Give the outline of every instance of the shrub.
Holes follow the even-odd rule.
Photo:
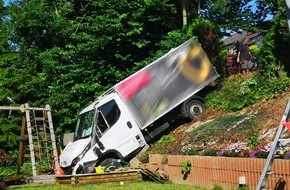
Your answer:
[[[15,176],[17,173],[17,167],[15,164],[14,166],[10,166],[4,167],[5,166],[0,166],[0,179],[4,179],[11,176]]]
[[[190,148],[192,149],[185,150],[184,153],[184,154],[189,155],[198,155],[199,153],[198,149],[194,148]]]
[[[17,164],[18,152],[17,150],[13,150],[8,152],[4,151],[6,150],[0,149],[0,166],[11,166],[15,165],[16,162]]]
[[[254,133],[256,132],[252,133],[251,133],[249,138],[248,141],[248,145],[251,150],[253,149],[259,144],[258,133]]]
[[[163,135],[159,141],[157,142],[160,144],[164,144],[170,142],[172,142],[176,139],[170,134],[168,135]]]
[[[275,97],[279,94],[284,91],[289,87],[290,83],[290,79],[282,69],[283,68],[276,68],[275,73],[269,74],[254,73],[251,79],[240,75],[236,75],[229,78],[224,79],[222,86],[219,90],[207,95],[206,98],[206,106],[222,110],[228,112],[241,110],[243,108],[247,106],[252,105],[263,99],[269,100]]]
[[[204,156],[215,156],[219,155],[219,150],[211,149],[207,150],[204,150],[203,155]]]
[[[269,154],[269,152],[261,151],[259,151],[255,153],[255,157],[258,158],[267,158]]]
[[[183,163],[182,161],[180,165],[182,169],[182,173],[185,174],[190,172],[191,168],[191,162],[192,161],[188,160],[184,162]]]
[[[148,163],[149,159],[149,154],[146,150],[145,152],[142,152],[139,157],[140,162],[143,163]]]

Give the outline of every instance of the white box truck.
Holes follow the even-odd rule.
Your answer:
[[[156,125],[157,121],[167,116],[169,112],[175,108],[180,107],[183,116],[192,118],[204,109],[202,98],[194,95],[199,91],[218,78],[218,74],[195,37],[194,37],[177,47],[171,50],[163,56],[127,78],[115,85],[90,105],[80,112],[76,127],[74,134],[74,140],[66,145],[60,156],[60,164],[65,174],[94,173],[95,167],[109,165],[109,170],[113,170],[121,165],[120,160],[128,161],[140,151],[150,140],[163,132],[170,125]]]

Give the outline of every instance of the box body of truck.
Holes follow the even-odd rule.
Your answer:
[[[173,49],[163,56],[114,86],[81,112],[77,124],[74,138],[74,142],[68,143],[60,157],[60,163],[66,174],[89,173],[94,172],[94,168],[99,165],[105,166],[112,162],[111,167],[116,167],[121,163],[116,163],[116,160],[122,160],[131,157],[147,144],[147,140],[146,136],[155,136],[169,126],[165,125],[151,127],[153,124],[179,105],[184,104],[184,111],[189,106],[189,113],[194,115],[195,108],[190,107],[194,102],[190,104],[190,100],[193,100],[196,93],[218,78],[218,74],[198,42],[194,37]]]

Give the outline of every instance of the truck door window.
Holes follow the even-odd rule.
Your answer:
[[[97,131],[98,136],[102,136],[100,135],[103,134],[118,121],[121,112],[116,103],[115,100],[112,100],[107,103],[99,107],[98,119],[97,123],[98,129],[96,129]],[[99,135],[99,130],[102,133],[100,134]]]
[[[102,134],[109,128],[107,124],[104,119],[103,115],[100,111],[98,117],[98,121],[97,125]]]
[[[112,127],[118,120],[120,116],[120,112],[121,113],[119,108],[118,107],[117,102],[116,104],[115,100],[113,100],[109,101],[109,102],[105,104],[100,107],[100,110],[102,113],[106,122],[108,123],[109,127]]]

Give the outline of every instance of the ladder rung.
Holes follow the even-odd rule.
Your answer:
[[[30,154],[24,154],[23,157],[26,158],[30,158]]]
[[[52,154],[40,153],[42,154],[38,153],[35,153],[34,157],[37,158],[44,157],[48,156],[52,158],[54,156]],[[31,155],[29,154],[24,154],[23,157],[26,158],[31,158]]]
[[[38,132],[42,132],[43,130],[43,126],[37,126],[37,128]],[[34,131],[35,131],[35,130],[34,129]]]
[[[32,137],[33,140],[38,140],[39,137],[35,135],[33,136]]]
[[[270,171],[265,174],[269,175],[273,174],[275,173]]]
[[[28,135],[24,135],[20,137],[20,140],[23,141],[27,141],[28,139]]]
[[[42,146],[38,145],[33,145],[33,147],[35,150],[42,149]],[[30,146],[28,145],[27,145],[28,147]]]
[[[25,166],[29,166],[33,165],[29,162],[25,163],[22,164]]]
[[[44,121],[46,119],[43,117],[35,117],[34,119],[37,121]]]
[[[279,142],[290,142],[290,139],[279,139]]]

